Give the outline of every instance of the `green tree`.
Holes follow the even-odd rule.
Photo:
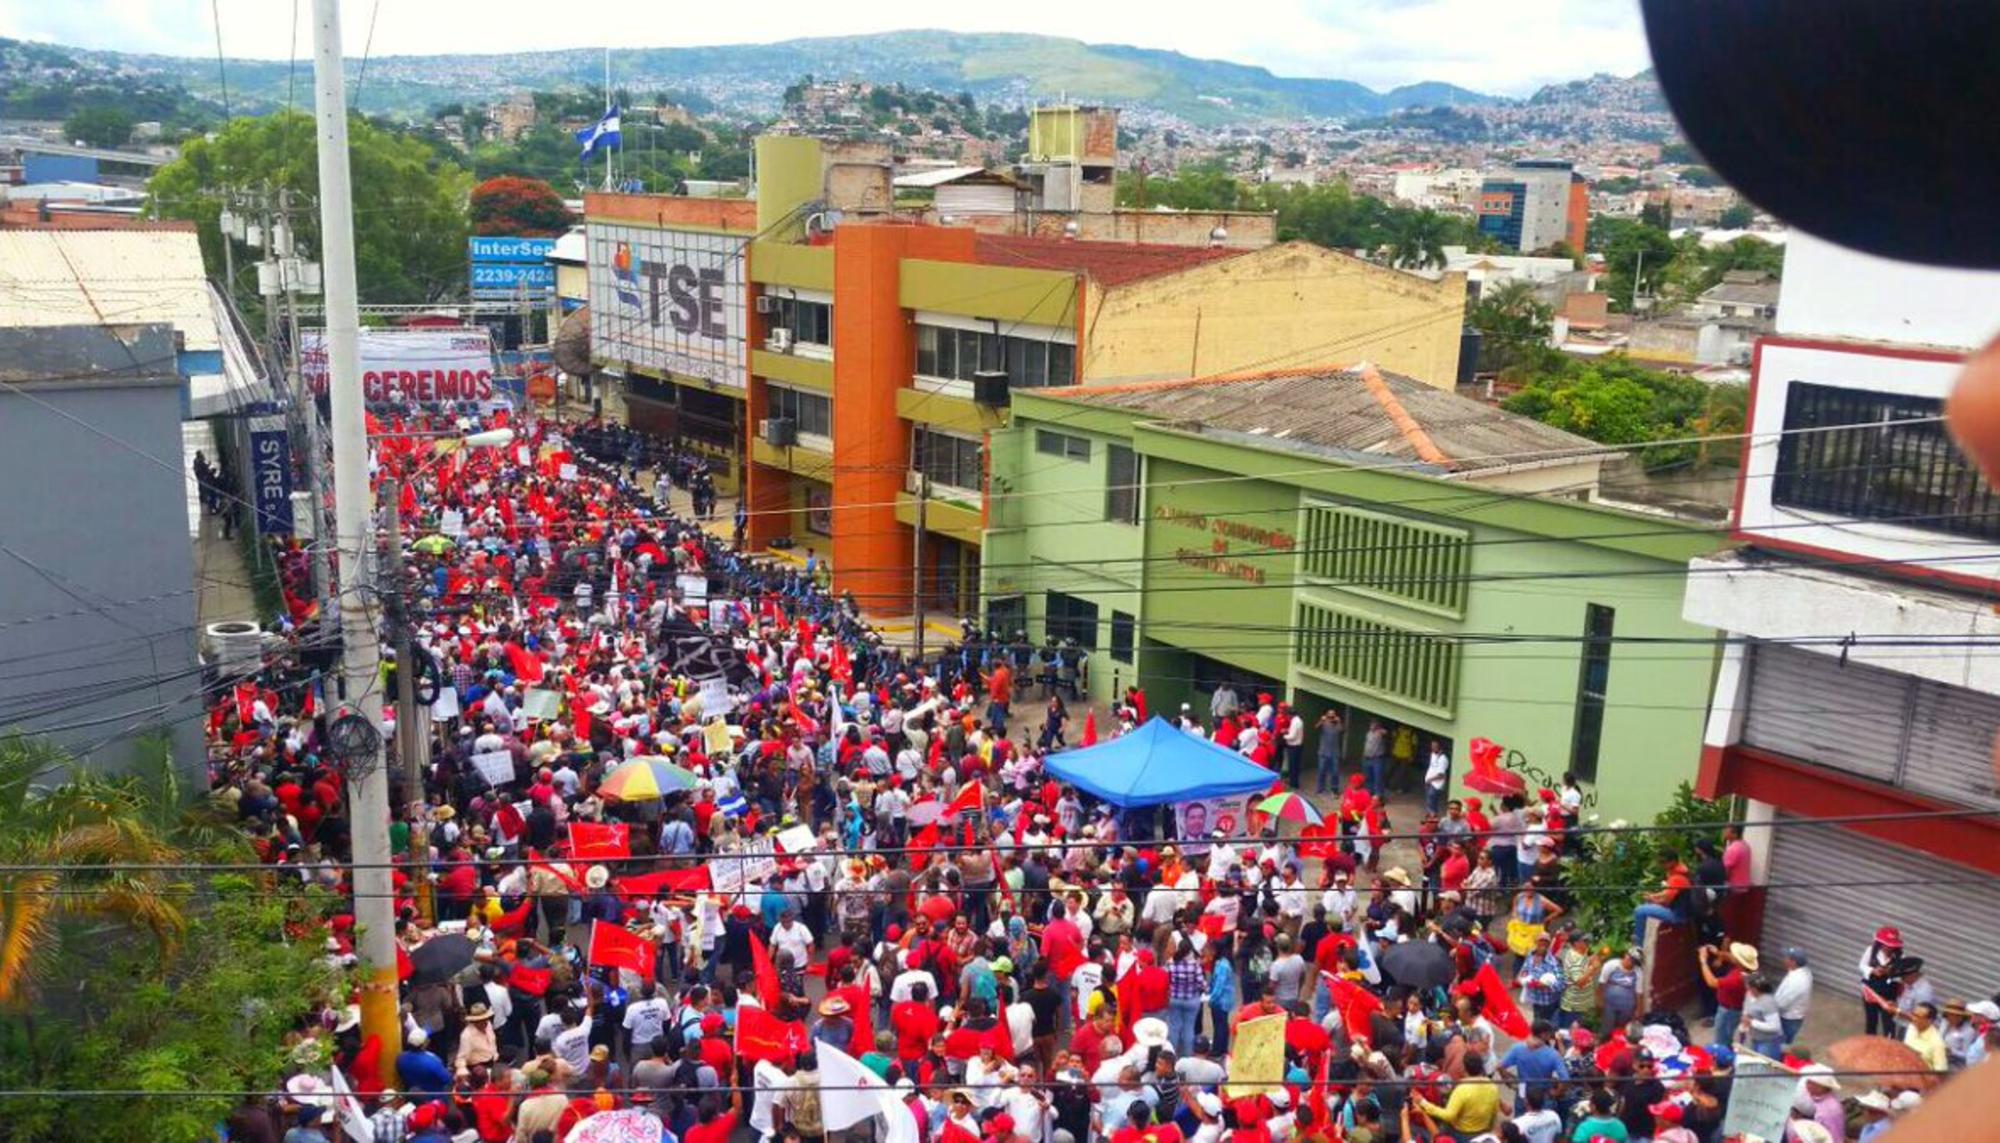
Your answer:
[[[1582,938],[1608,948],[1623,949],[1629,939],[1633,913],[1649,886],[1660,883],[1662,855],[1669,853],[1684,859],[1690,855],[1695,842],[1705,837],[1720,844],[1721,825],[1730,819],[1732,806],[1726,801],[1708,801],[1698,798],[1685,782],[1678,787],[1670,804],[1653,819],[1652,825],[1680,827],[1709,826],[1707,830],[1680,828],[1658,833],[1628,832],[1598,834],[1585,839],[1585,857],[1571,866],[1569,888],[1575,905],[1572,917]],[[1612,821],[1611,826],[1630,824]]]
[[[234,1102],[229,1096],[191,1095],[191,1091],[274,1089],[286,1073],[286,1036],[338,986],[313,933],[288,927],[318,915],[324,905],[274,879],[188,871],[188,863],[255,865],[255,853],[225,808],[179,787],[162,739],[150,742],[134,772],[114,778],[75,770],[56,782],[70,760],[43,744],[11,739],[0,744],[0,861],[68,867],[54,872],[15,871],[0,879],[0,948],[26,954],[10,1000],[0,1004],[0,1088],[30,1090],[112,1089],[156,1094],[92,1101],[88,1114],[92,1134],[178,1143],[209,1139]],[[28,1143],[76,1138],[76,1101],[58,1095],[8,1100],[6,1137]],[[37,985],[60,986],[60,1002],[38,1002]],[[158,872],[104,869],[112,862],[163,866]]]
[[[1523,382],[1522,388],[1501,407],[1608,445],[1634,445],[1681,440],[1703,434],[1702,417],[1711,411],[1710,387],[1695,378],[1638,367],[1620,353],[1587,360],[1554,354],[1542,355],[1522,366],[1513,378]],[[1701,450],[1689,443],[1639,449],[1636,458],[1650,470],[1686,465],[1700,460]]]
[[[1739,202],[1722,211],[1718,220],[1719,226],[1724,229],[1747,229],[1755,220],[1755,209],[1746,202]]]
[[[123,110],[113,107],[92,107],[79,110],[67,118],[63,124],[64,136],[69,140],[82,142],[95,147],[109,148],[122,146],[130,140],[134,125],[134,119]]]
[[[1545,353],[1552,330],[1553,309],[1538,298],[1531,282],[1512,280],[1488,288],[1468,310],[1467,324],[1484,334],[1480,368],[1490,370],[1505,370],[1527,360],[1537,360]]]
[[[465,287],[468,194],[473,183],[466,172],[417,140],[382,131],[355,116],[349,119],[357,275],[363,303],[422,304],[462,295]],[[155,208],[162,216],[196,221],[209,266],[223,265],[218,219],[225,191],[289,187],[300,210],[293,220],[304,250],[318,251],[317,172],[314,125],[311,116],[295,112],[233,120],[212,138],[189,140],[178,159],[160,168],[149,185]],[[239,296],[254,294],[254,280],[246,279],[235,284]]]
[[[502,177],[485,181],[472,189],[470,200],[470,215],[473,233],[481,235],[556,236],[565,232],[574,220],[559,194],[548,183],[526,178]]]
[[[1623,312],[1631,310],[1635,287],[1640,297],[1656,293],[1667,280],[1673,263],[1682,250],[1665,230],[1650,225],[1640,224],[1621,228],[1603,249],[1606,274],[1603,288],[1613,309]]]
[[[1400,269],[1441,268],[1447,263],[1443,248],[1453,232],[1444,216],[1430,208],[1397,217],[1392,227],[1391,263]]]

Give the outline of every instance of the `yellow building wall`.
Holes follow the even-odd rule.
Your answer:
[[[1435,282],[1296,241],[1177,273],[1108,289],[1089,307],[1084,384],[1116,384],[1367,362],[1445,390],[1454,386],[1465,299],[1464,275],[1450,274]]]

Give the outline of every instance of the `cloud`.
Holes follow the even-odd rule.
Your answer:
[[[1526,94],[1542,83],[1603,71],[1626,74],[1647,66],[1645,45],[1635,0],[1258,0],[1220,7],[1161,0],[1019,0],[1007,6],[971,7],[951,13],[950,26],[961,31],[1042,31],[1106,43],[1124,43],[1264,66],[1278,74],[1353,79],[1379,88],[1432,79],[1497,93]],[[652,4],[630,0],[566,0],[556,21],[543,0],[346,0],[342,27],[349,54],[360,54],[374,16],[373,52],[383,55],[518,51],[585,46],[685,46],[884,31],[940,21],[894,0],[855,0],[832,6],[813,0],[765,0],[751,22],[733,5]],[[209,0],[0,0],[0,34],[101,48],[208,57],[216,48]],[[311,0],[218,0],[225,51],[232,56],[287,59],[295,5],[300,19],[297,53],[310,55]]]

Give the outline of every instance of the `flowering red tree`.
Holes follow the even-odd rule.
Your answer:
[[[476,186],[470,195],[470,216],[474,235],[539,236],[560,236],[574,221],[555,188],[540,180],[508,176],[490,179]]]

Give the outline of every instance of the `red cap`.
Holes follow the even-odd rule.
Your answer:
[[[1682,1105],[1669,1099],[1649,1105],[1648,1111],[1657,1118],[1673,1124],[1680,1124],[1684,1117],[1684,1109]]]
[[[722,1030],[725,1025],[725,1018],[721,1013],[712,1011],[707,1013],[702,1017],[701,1028],[704,1034],[710,1034]]]
[[[1589,1050],[1596,1044],[1596,1037],[1588,1028],[1578,1025],[1571,1030],[1571,1043],[1580,1050]]]
[[[1877,930],[1874,938],[1875,942],[1891,949],[1901,949],[1903,945],[1903,940],[1898,928],[1891,926],[1885,926]]]
[[[1478,811],[1483,809],[1483,800],[1474,796],[1472,797],[1467,797],[1464,801],[1465,806],[1471,810]]]

